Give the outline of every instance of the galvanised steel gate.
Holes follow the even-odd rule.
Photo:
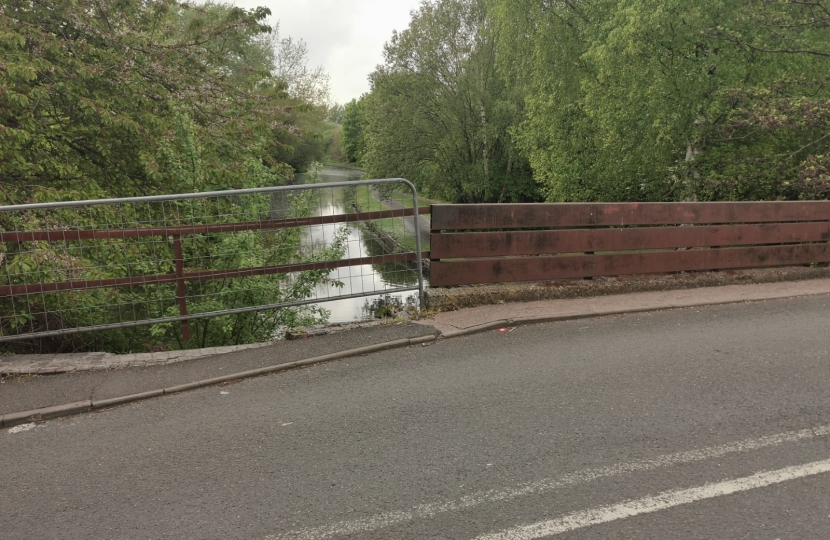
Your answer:
[[[422,305],[424,300],[421,238],[417,221],[419,212],[418,195],[412,183],[403,179],[384,179],[173,195],[3,206],[0,212],[0,342],[180,321],[184,340],[189,339],[189,320],[309,305],[330,300],[417,291]],[[368,265],[392,265],[381,282],[365,279]],[[387,204],[377,191],[404,193],[405,204]],[[346,197],[341,206],[355,211],[334,212],[321,201]],[[371,200],[373,211],[363,211],[355,198],[358,191]],[[350,292],[342,294],[342,280],[349,280]],[[346,275],[331,277],[331,270],[346,269]]]

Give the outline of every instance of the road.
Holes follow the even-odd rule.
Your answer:
[[[0,533],[5,540],[37,538],[132,539],[425,539],[515,540],[532,538],[583,539],[830,538],[830,337],[828,331],[828,296],[811,298],[683,310],[532,326],[441,341],[433,345],[378,354],[187,393],[0,434]]]

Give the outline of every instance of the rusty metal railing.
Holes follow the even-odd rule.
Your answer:
[[[180,322],[183,340],[188,340],[190,320],[305,306],[333,300],[417,291],[422,306],[425,298],[420,227],[407,227],[405,220],[429,211],[419,208],[416,188],[405,179],[386,179],[145,197],[0,206],[0,342],[92,331]],[[350,213],[350,205],[340,199],[361,186],[374,190],[391,186],[411,194],[412,207]],[[381,221],[388,227],[400,225],[401,236],[411,234],[413,242],[396,242],[396,246],[411,245],[414,249],[386,249],[363,224]],[[387,265],[410,262],[415,268],[388,271],[384,279],[366,279],[368,265]]]

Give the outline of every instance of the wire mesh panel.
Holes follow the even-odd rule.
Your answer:
[[[0,341],[71,334],[85,331],[154,325],[153,332],[180,332],[184,342],[190,338],[191,321],[199,319],[198,335],[206,334],[208,325],[232,325],[232,341],[241,342],[326,315],[320,303],[332,300],[417,290],[422,294],[420,219],[412,209],[418,207],[417,193],[410,182],[398,179],[302,185],[184,195],[24,205],[0,207]]]

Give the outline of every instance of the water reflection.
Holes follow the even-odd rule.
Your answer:
[[[412,263],[384,263],[386,264],[351,266],[333,270],[329,277],[340,285],[324,284],[317,287],[316,294],[317,298],[329,298],[367,292],[377,293],[373,298],[352,298],[323,302],[319,306],[331,311],[330,322],[334,323],[354,321],[372,317],[373,306],[400,305],[417,305],[417,292],[386,294],[386,289],[417,285],[417,272]],[[347,250],[342,258],[357,258],[382,255],[390,253],[363,223],[355,224],[327,224],[308,227],[303,230],[302,248],[306,254],[311,255],[325,247],[330,247],[339,235],[345,236]],[[349,213],[353,209],[347,209],[348,199],[347,188],[320,188],[314,215],[321,216]],[[347,179],[358,179],[361,173],[343,174],[341,170],[322,169],[322,183],[343,181]],[[304,182],[304,175],[298,175],[298,183]]]

